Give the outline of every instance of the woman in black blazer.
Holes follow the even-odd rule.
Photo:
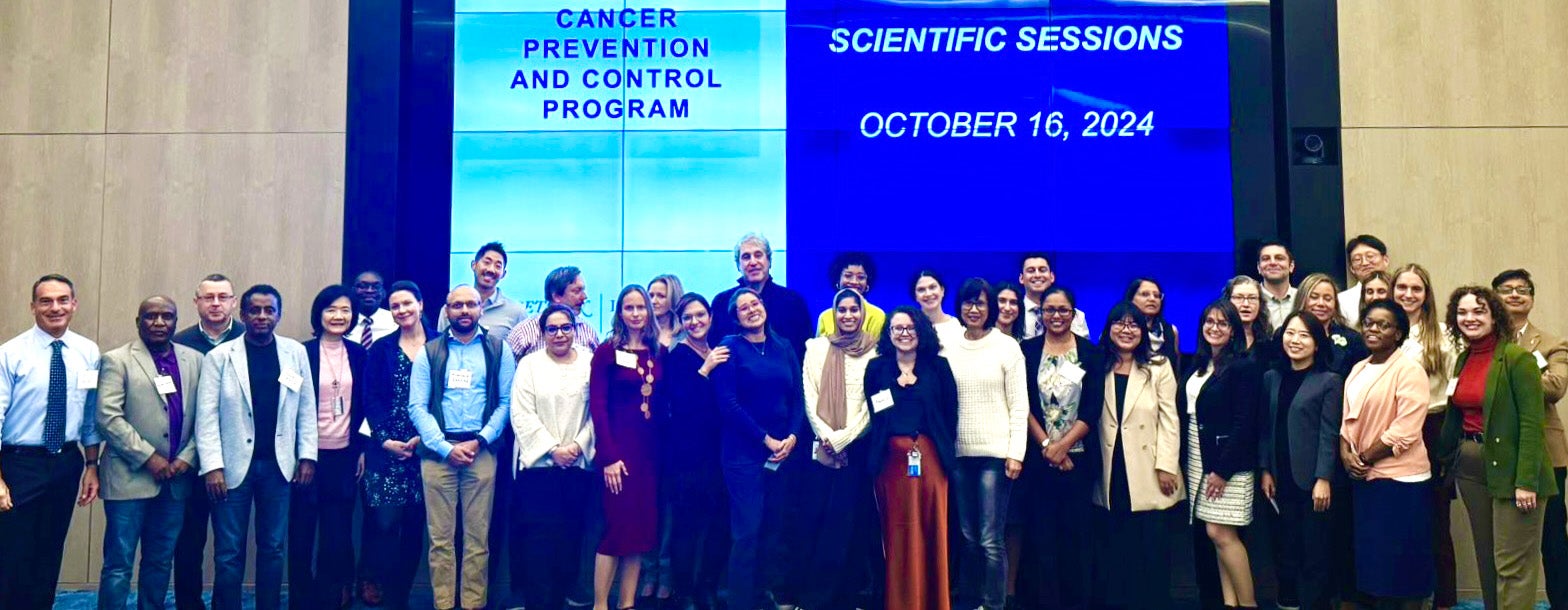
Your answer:
[[[1056,284],[1043,293],[1041,311],[1047,333],[1024,341],[1021,346],[1024,353],[1029,407],[1028,429],[1031,442],[1025,458],[1022,485],[1014,490],[1022,504],[1023,550],[1019,559],[1019,598],[1024,608],[1086,608],[1090,600],[1091,558],[1089,551],[1090,491],[1101,470],[1096,432],[1104,401],[1104,385],[1099,375],[1086,374],[1105,370],[1104,356],[1099,347],[1071,331],[1076,305],[1072,292]]]
[[[1338,457],[1344,379],[1329,369],[1330,352],[1324,348],[1330,341],[1327,329],[1314,318],[1295,311],[1287,316],[1273,343],[1280,346],[1274,357],[1282,366],[1264,373],[1264,394],[1268,405],[1259,427],[1259,452],[1263,493],[1278,506],[1279,518],[1273,521],[1275,537],[1274,552],[1279,587],[1277,605],[1298,607],[1304,610],[1329,610],[1332,598],[1344,592],[1347,571],[1335,567],[1346,563],[1335,558],[1350,556],[1346,514],[1347,482]]]
[[[363,470],[362,437],[358,432],[364,411],[366,349],[343,337],[354,325],[353,292],[348,286],[332,285],[319,292],[311,307],[311,321],[315,338],[304,343],[317,389],[318,455],[315,478],[310,484],[291,487],[288,554],[291,608],[306,610],[347,607],[351,601],[355,562],[351,535],[358,480]]]
[[[1330,353],[1329,369],[1342,377],[1347,377],[1351,369],[1359,362],[1369,357],[1369,352],[1360,333],[1350,327],[1346,321],[1346,312],[1339,311],[1338,286],[1332,278],[1323,273],[1315,273],[1307,276],[1298,287],[1297,295],[1293,304],[1293,311],[1305,312],[1327,327],[1329,338],[1328,349]],[[1348,312],[1353,316],[1359,316],[1359,312]]]
[[[1257,463],[1257,415],[1260,409],[1262,369],[1248,356],[1240,314],[1227,298],[1208,304],[1200,318],[1200,341],[1193,364],[1178,388],[1178,410],[1186,424],[1184,438],[1189,509],[1192,520],[1204,522],[1206,538],[1194,532],[1200,588],[1207,586],[1212,599],[1214,580],[1203,572],[1210,548],[1217,558],[1219,591],[1226,607],[1257,607],[1248,552],[1237,530],[1251,523],[1254,494],[1254,473]]]
[[[414,453],[421,441],[409,417],[408,395],[413,363],[429,338],[439,337],[434,327],[424,318],[422,295],[417,285],[406,280],[391,285],[387,302],[400,332],[375,342],[367,354],[364,415],[372,436],[365,450],[364,489],[367,514],[363,517],[368,529],[361,542],[370,582],[375,582],[376,595],[392,610],[407,608],[412,580],[423,558],[426,524],[420,461]]]

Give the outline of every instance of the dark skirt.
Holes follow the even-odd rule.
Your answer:
[[[1406,483],[1387,479],[1353,482],[1356,580],[1358,589],[1363,593],[1377,597],[1410,599],[1423,598],[1433,594],[1435,569],[1431,539],[1432,527],[1431,482]]]

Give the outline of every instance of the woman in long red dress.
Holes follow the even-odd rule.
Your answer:
[[[642,554],[652,551],[657,544],[657,495],[655,438],[656,426],[652,411],[653,390],[660,375],[658,334],[651,319],[649,295],[640,285],[629,285],[620,291],[610,339],[596,349],[591,364],[589,402],[596,440],[596,462],[603,465],[605,530],[596,554],[594,576],[595,610],[608,610],[610,589],[619,572],[620,584],[616,609],[632,608],[634,604]]]

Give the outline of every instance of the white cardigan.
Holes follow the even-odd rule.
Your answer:
[[[551,359],[547,351],[541,350],[529,354],[519,360],[511,392],[511,407],[510,418],[516,442],[514,457],[514,470],[554,466],[549,453],[564,442],[576,442],[584,451],[577,467],[589,469],[593,455],[593,428],[588,407],[588,391],[592,354],[587,348],[573,345],[577,358],[570,364],[560,364]]]
[[[832,347],[828,338],[818,337],[807,340],[803,366],[803,382],[806,416],[817,438],[827,440],[836,451],[841,451],[865,433],[870,421],[870,414],[863,389],[865,372],[871,359],[877,356],[875,350],[858,358],[846,355],[844,368],[846,397],[846,426],[840,430],[831,430],[818,414],[817,403],[822,379],[822,372]]]

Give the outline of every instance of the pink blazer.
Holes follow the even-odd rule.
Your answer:
[[[1368,450],[1376,439],[1393,448],[1394,456],[1373,464],[1367,475],[1368,480],[1416,476],[1430,473],[1428,451],[1422,440],[1422,429],[1430,399],[1427,375],[1418,362],[1396,349],[1385,367],[1367,389],[1364,400],[1352,395],[1350,389],[1360,375],[1366,374],[1367,361],[1358,362],[1347,377],[1341,437],[1360,453]]]

